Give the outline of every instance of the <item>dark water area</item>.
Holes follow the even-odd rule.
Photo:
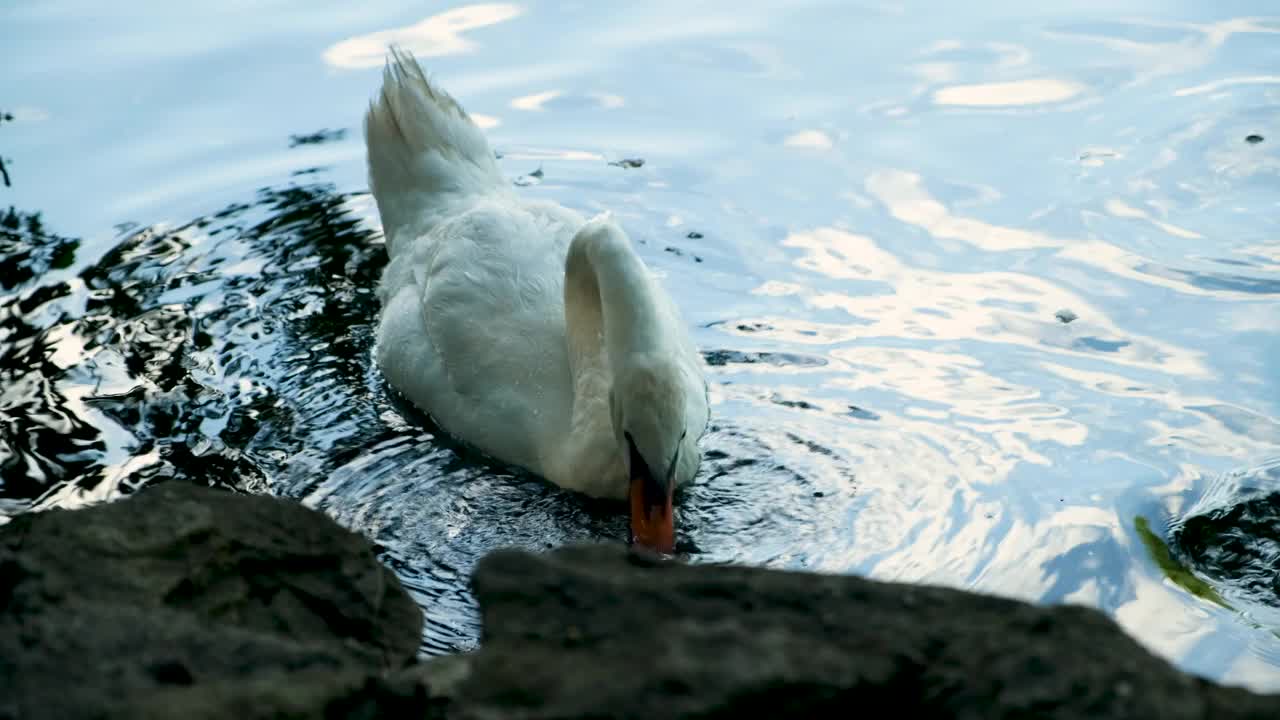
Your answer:
[[[1042,602],[1091,604],[1179,667],[1227,682],[1280,691],[1280,484],[1280,128],[1280,19],[1265,3],[1055,4],[1033,8],[877,3],[658,4],[621,10],[576,3],[486,4],[431,8],[282,4],[190,9],[148,2],[123,11],[77,1],[0,8],[0,26],[12,33],[0,95],[0,271],[0,523],[17,514],[114,500],[152,482],[190,482],[293,497],[368,535],[425,610],[424,654],[469,650],[480,636],[466,578],[489,549],[623,538],[626,521],[614,506],[589,502],[481,457],[449,439],[387,386],[371,360],[384,241],[365,181],[360,116],[378,85],[385,42],[400,41],[477,117],[519,191],[592,213],[611,208],[680,304],[707,362],[713,414],[702,471],[679,505],[680,549],[691,562],[731,562],[951,585]],[[1167,546],[1170,563],[1153,556],[1136,518]],[[1211,591],[1198,593],[1168,570],[1175,561]]]
[[[1181,561],[1207,580],[1225,601],[1241,608],[1256,621],[1268,627],[1280,628],[1280,460],[1259,467],[1227,474],[1217,479],[1187,512],[1171,528],[1172,545]]]

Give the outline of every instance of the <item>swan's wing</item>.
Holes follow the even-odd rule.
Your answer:
[[[422,271],[419,317],[438,366],[437,389],[431,399],[432,415],[450,432],[496,456],[527,467],[535,461],[537,440],[545,435],[541,428],[566,421],[571,401],[563,315],[563,248],[559,237],[527,213],[517,209],[495,208],[472,211],[436,228],[429,255],[414,265]]]
[[[385,292],[383,309],[379,319],[378,337],[375,350],[378,366],[387,381],[427,414],[434,414],[434,399],[444,396],[449,390],[447,375],[432,342],[421,312],[421,290],[419,285],[411,280]]]
[[[499,387],[521,383],[528,373],[552,359],[547,352],[563,346],[562,261],[555,260],[556,245],[540,235],[527,214],[512,210],[484,210],[472,212],[442,227],[432,258],[424,278],[422,308],[425,323],[455,392],[473,398],[485,397]]]

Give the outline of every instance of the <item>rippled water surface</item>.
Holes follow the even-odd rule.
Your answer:
[[[1274,531],[1280,479],[1280,20],[1269,2],[1197,3],[654,2],[621,8],[583,2],[458,5],[431,3],[107,4],[49,0],[0,8],[6,67],[0,86],[0,153],[10,184],[1,186],[0,266],[0,509],[6,514],[113,499],[151,481],[185,479],[298,498],[370,536],[426,610],[425,653],[473,648],[478,630],[466,578],[478,556],[501,545],[547,548],[566,541],[623,537],[623,516],[468,453],[392,394],[369,359],[384,246],[364,175],[360,116],[378,85],[385,43],[403,43],[485,126],[511,182],[589,213],[612,208],[680,303],[707,360],[714,408],[704,467],[677,514],[685,552],[696,562],[725,561],[939,583],[1045,602],[1093,604],[1179,667],[1232,683],[1280,691],[1280,539]],[[1193,593],[1144,542],[1139,516],[1208,589]]]

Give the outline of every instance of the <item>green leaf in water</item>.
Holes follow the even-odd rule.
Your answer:
[[[1213,602],[1225,608],[1235,610],[1226,603],[1213,587],[1192,573],[1190,569],[1175,560],[1164,540],[1152,531],[1145,517],[1136,516],[1134,522],[1135,528],[1153,561],[1157,564],[1168,578],[1176,584],[1197,597]]]

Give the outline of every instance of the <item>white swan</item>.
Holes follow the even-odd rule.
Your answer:
[[[430,83],[415,59],[392,47],[380,94],[371,104],[364,122],[371,190],[383,225],[389,259],[377,291],[382,303],[375,354],[380,370],[391,384],[453,436],[506,463],[521,466],[565,488],[596,497],[630,500],[632,540],[663,552],[673,551],[672,492],[695,476],[702,456],[697,445],[710,417],[702,361],[675,306],[631,246],[628,236],[607,214],[588,220],[557,203],[520,198],[500,171],[485,136],[450,95]]]

